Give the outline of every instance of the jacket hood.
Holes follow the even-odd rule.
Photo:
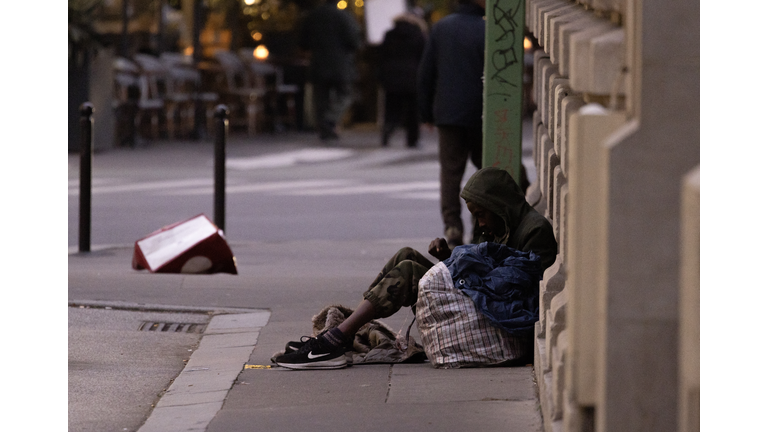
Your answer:
[[[520,224],[523,218],[532,208],[526,201],[524,193],[508,172],[502,169],[493,167],[487,167],[479,170],[470,177],[460,195],[465,201],[474,203],[496,214],[505,222],[505,234],[501,237],[482,239],[483,241],[490,241],[502,244],[507,244],[511,236]],[[475,241],[480,241],[481,239],[473,239]]]

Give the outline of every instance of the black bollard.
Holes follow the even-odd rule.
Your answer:
[[[81,130],[80,165],[79,224],[79,252],[90,252],[91,216],[91,201],[92,159],[93,142],[92,133],[94,107],[91,103],[85,102],[80,107],[80,126]]]
[[[226,151],[225,149],[228,130],[228,124],[229,108],[225,105],[221,104],[216,107],[214,116],[216,120],[214,173],[214,222],[223,232],[225,229],[225,188],[226,184],[225,161]]]

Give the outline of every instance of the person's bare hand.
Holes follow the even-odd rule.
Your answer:
[[[447,241],[443,238],[436,238],[430,243],[428,251],[430,255],[431,255],[442,261],[450,257],[451,255],[451,251],[448,246]]]

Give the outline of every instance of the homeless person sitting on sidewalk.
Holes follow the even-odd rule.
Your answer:
[[[493,258],[496,264],[513,255],[528,267],[535,280],[527,283],[532,287],[522,303],[506,304],[516,314],[530,305],[525,317],[525,331],[532,335],[533,324],[538,318],[538,283],[544,270],[555,262],[557,245],[550,223],[527,203],[523,192],[510,175],[503,169],[488,167],[476,172],[468,181],[461,194],[477,226],[478,238],[473,239],[473,245],[458,246],[451,252],[444,238],[432,240],[428,252],[442,262],[436,265],[412,248],[403,248],[392,257],[365,293],[359,306],[337,326],[307,340],[288,342],[285,353],[272,359],[277,365],[293,369],[327,369],[342,368],[347,365],[346,351],[351,349],[357,331],[372,320],[391,316],[404,306],[413,306],[418,300],[420,279],[432,269],[444,264],[456,268],[468,268],[474,264],[463,259],[475,259],[479,253],[504,253]],[[505,307],[497,297],[482,306]],[[475,300],[472,293],[466,293]]]

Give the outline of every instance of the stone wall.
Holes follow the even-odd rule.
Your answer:
[[[576,2],[561,0],[526,0],[526,26],[541,47],[534,55],[534,157],[537,175],[527,193],[528,201],[552,222],[559,245],[557,262],[545,272],[540,291],[540,318],[537,328],[535,367],[546,431],[666,431],[698,429],[698,408],[698,280],[698,246],[698,183],[688,173],[699,164],[699,150],[698,3],[690,0],[668,4],[661,0],[597,0]]]

